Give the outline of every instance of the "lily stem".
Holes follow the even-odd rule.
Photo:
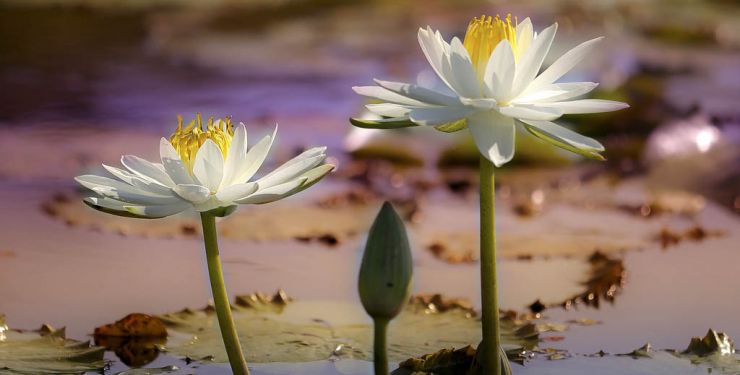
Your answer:
[[[387,328],[389,323],[389,319],[379,318],[374,318],[374,367],[375,375],[388,375],[389,373],[387,354]]]
[[[236,328],[233,319],[229,299],[227,294],[223,277],[223,273],[219,254],[215,216],[205,213],[201,213],[201,217],[209,277],[217,316],[220,329],[232,371],[236,375],[249,375],[249,370],[240,345]]]
[[[500,335],[499,322],[498,291],[496,268],[495,210],[495,193],[494,164],[481,155],[479,164],[480,184],[480,255],[481,277],[482,327],[482,341],[481,346],[483,350],[482,362],[484,374],[501,375]]]

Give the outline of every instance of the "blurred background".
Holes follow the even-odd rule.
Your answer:
[[[389,131],[353,130],[347,118],[364,116],[365,99],[353,93],[351,86],[372,84],[373,77],[435,86],[437,82],[416,41],[416,29],[430,25],[448,38],[463,35],[472,16],[510,13],[520,20],[530,16],[537,31],[558,21],[558,34],[545,65],[580,42],[601,35],[607,36],[595,53],[562,80],[600,82],[592,96],[628,102],[632,108],[614,113],[564,117],[562,123],[605,144],[607,163],[584,161],[520,132],[515,160],[500,171],[499,188],[503,307],[521,312],[542,313],[557,321],[584,317],[604,324],[575,328],[547,345],[577,353],[591,353],[600,350],[629,351],[649,340],[661,347],[682,349],[691,337],[714,327],[740,337],[736,283],[740,194],[740,7],[734,0],[551,0],[491,1],[194,0],[2,0],[0,6],[0,309],[12,327],[31,328],[45,322],[67,327],[71,336],[84,339],[95,327],[131,312],[161,313],[205,304],[208,299],[196,222],[188,216],[145,223],[100,215],[84,207],[71,177],[118,163],[121,154],[134,154],[156,161],[159,137],[171,135],[177,116],[228,116],[247,125],[251,144],[279,124],[278,140],[269,160],[274,166],[310,146],[327,145],[337,171],[306,194],[273,206],[244,208],[222,223],[227,282],[234,295],[283,288],[296,298],[357,300],[354,285],[362,236],[382,200],[391,199],[404,214],[416,243],[416,292],[465,297],[477,305],[477,153],[466,130],[452,135],[419,128]],[[610,260],[601,264],[596,252]]]

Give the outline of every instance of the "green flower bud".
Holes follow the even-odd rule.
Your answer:
[[[373,319],[392,319],[401,311],[410,294],[412,274],[412,257],[404,224],[389,202],[385,202],[377,216],[369,232],[360,269],[358,286],[360,298],[364,308]]]

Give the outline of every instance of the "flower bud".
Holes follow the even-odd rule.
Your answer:
[[[412,257],[403,221],[395,211],[390,203],[385,202],[377,216],[369,232],[360,269],[358,286],[362,304],[369,315],[375,319],[392,319],[399,313],[408,299],[411,288],[412,270]]]

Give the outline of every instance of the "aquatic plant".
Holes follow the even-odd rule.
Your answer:
[[[565,114],[608,112],[629,107],[624,103],[606,100],[576,98],[593,90],[598,84],[590,82],[555,83],[586,56],[602,38],[592,39],[577,46],[562,56],[540,74],[540,69],[553,41],[557,28],[556,23],[536,34],[529,18],[520,23],[512,20],[510,15],[504,19],[482,16],[471,21],[463,41],[456,37],[448,44],[439,32],[428,27],[417,32],[420,46],[431,66],[447,88],[444,92],[413,84],[376,80],[377,86],[353,87],[358,94],[382,101],[378,104],[367,104],[368,110],[386,118],[372,121],[350,119],[355,126],[385,129],[427,125],[444,132],[453,132],[468,128],[480,153],[480,246],[483,349],[483,367],[486,374],[500,374],[500,334],[496,271],[494,169],[510,161],[514,155],[515,134],[517,125],[535,136],[556,146],[593,159],[604,160],[599,153],[605,149],[598,141],[581,135],[553,122]]]
[[[387,343],[386,343],[388,323],[401,312],[410,295],[413,268],[410,247],[403,222],[389,202],[385,202],[377,216],[369,232],[363,256],[359,274],[358,288],[361,301],[366,312],[372,317],[374,326],[374,366],[376,375],[388,374]]]
[[[223,217],[233,212],[239,204],[263,204],[281,199],[301,191],[314,184],[335,167],[325,163],[325,147],[311,148],[255,181],[250,181],[264,161],[274,140],[277,129],[248,150],[246,127],[242,124],[234,127],[229,119],[209,119],[205,129],[199,115],[185,127],[180,117],[176,129],[169,140],[162,138],[160,142],[161,163],[153,163],[132,155],[124,155],[120,161],[127,170],[103,165],[106,170],[117,179],[94,175],[77,176],[75,180],[99,196],[85,198],[84,202],[97,210],[120,216],[151,219],[165,217],[190,209],[199,212],[201,218],[209,276],[220,329],[232,369],[235,374],[249,374],[236,331],[223,278],[216,231],[216,217]]]

